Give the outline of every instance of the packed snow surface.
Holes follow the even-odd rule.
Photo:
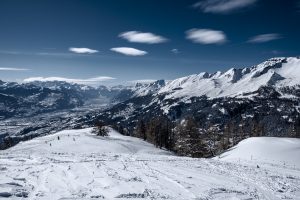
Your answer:
[[[260,148],[250,148],[248,151],[256,150],[252,154],[254,158],[249,160],[247,149],[248,141],[242,142],[234,149],[219,158],[211,159],[196,159],[176,156],[169,152],[155,148],[154,146],[139,139],[120,135],[117,131],[111,130],[108,137],[102,137],[91,134],[91,129],[83,129],[79,130],[68,130],[59,132],[55,134],[23,142],[10,149],[0,152],[0,199],[45,199],[50,200],[65,199],[174,199],[178,200],[207,199],[267,199],[271,200],[284,199],[300,199],[300,170],[298,166],[280,163],[284,155],[294,157],[295,160],[299,160],[299,140],[291,140],[291,146],[286,145],[289,140],[283,139],[284,147],[280,153],[280,161],[273,162],[277,157],[271,157],[271,163],[266,157],[271,153],[266,153],[263,157],[259,157]],[[281,139],[275,140],[269,140],[262,138],[263,145],[267,144],[273,148],[281,144]],[[258,137],[253,143],[260,142]]]
[[[236,146],[220,156],[220,160],[231,161],[236,161],[240,160],[247,161],[251,161],[260,163],[265,162],[271,163],[279,165],[285,165],[294,166],[300,169],[300,139],[294,138],[287,138],[265,137],[253,137],[242,141]]]

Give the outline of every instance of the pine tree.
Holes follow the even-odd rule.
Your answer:
[[[137,124],[137,128],[136,130],[137,134],[136,132],[137,137],[144,139],[142,140],[147,140],[146,130],[146,126],[144,120],[139,120]]]
[[[146,132],[146,140],[151,143],[154,144],[155,144],[155,128],[157,123],[155,119],[151,119],[146,127],[147,127]]]
[[[192,117],[188,117],[181,123],[176,126],[175,133],[175,142],[174,149],[179,155],[195,157],[203,157],[204,154],[205,156],[205,151],[203,143],[199,133],[197,124],[194,118]]]
[[[224,142],[222,142],[223,144],[222,143],[223,150],[228,149],[230,146],[230,141],[231,135],[230,131],[229,126],[227,123],[224,127],[224,133],[222,139],[223,137],[222,141]]]
[[[108,132],[109,132],[108,128],[105,126],[104,122],[100,121],[98,121],[97,123],[96,121],[95,127],[96,125],[96,129],[95,132],[97,136],[108,136]]]
[[[295,130],[295,137],[300,138],[300,117],[298,117],[295,121],[295,126],[294,124],[295,128],[294,127]]]

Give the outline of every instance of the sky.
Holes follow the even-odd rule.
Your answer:
[[[192,74],[203,72],[225,71],[233,67],[241,68],[257,64],[272,57],[293,56],[300,56],[300,0],[100,0],[0,0],[0,79],[5,81],[62,80],[73,82],[92,84],[121,84],[141,80],[145,81],[163,79],[169,80]]]

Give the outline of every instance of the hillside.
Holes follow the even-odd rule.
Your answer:
[[[300,168],[300,157],[299,159],[300,151],[300,139],[294,138],[286,138],[264,137],[255,137],[249,138],[244,140],[218,157],[221,161],[240,162],[263,163],[271,163],[277,165],[284,165],[292,167]]]
[[[47,199],[51,200],[64,199],[200,199],[267,199],[271,200],[278,199],[299,199],[300,183],[300,169],[289,165],[284,165],[279,162],[275,165],[264,160],[255,160],[255,165],[231,160],[230,162],[216,159],[195,159],[184,157],[178,157],[166,151],[155,148],[154,146],[139,139],[120,135],[117,131],[111,130],[108,137],[96,137],[90,133],[91,128],[76,130],[66,130],[47,136],[36,138],[19,144],[9,149],[0,152],[0,199]],[[295,148],[299,149],[299,140],[296,145],[284,150],[281,155],[289,155]],[[242,155],[243,151],[238,150],[246,147],[241,143],[231,152],[239,151],[241,157],[247,157],[247,154]],[[274,144],[272,140],[267,144],[274,149],[281,140],[285,143],[285,139],[279,139]],[[259,143],[259,139],[252,144]]]

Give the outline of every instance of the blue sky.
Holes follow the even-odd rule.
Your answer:
[[[240,67],[253,65],[271,57],[286,56],[298,56],[300,48],[300,1],[296,0],[285,1],[281,0],[100,0],[0,0],[0,80],[19,81],[34,77],[41,79],[52,77],[59,77],[64,80],[99,82],[103,80],[102,84],[114,84],[128,81],[146,79],[172,79],[204,71],[213,72],[218,70],[223,71],[233,67]]]

